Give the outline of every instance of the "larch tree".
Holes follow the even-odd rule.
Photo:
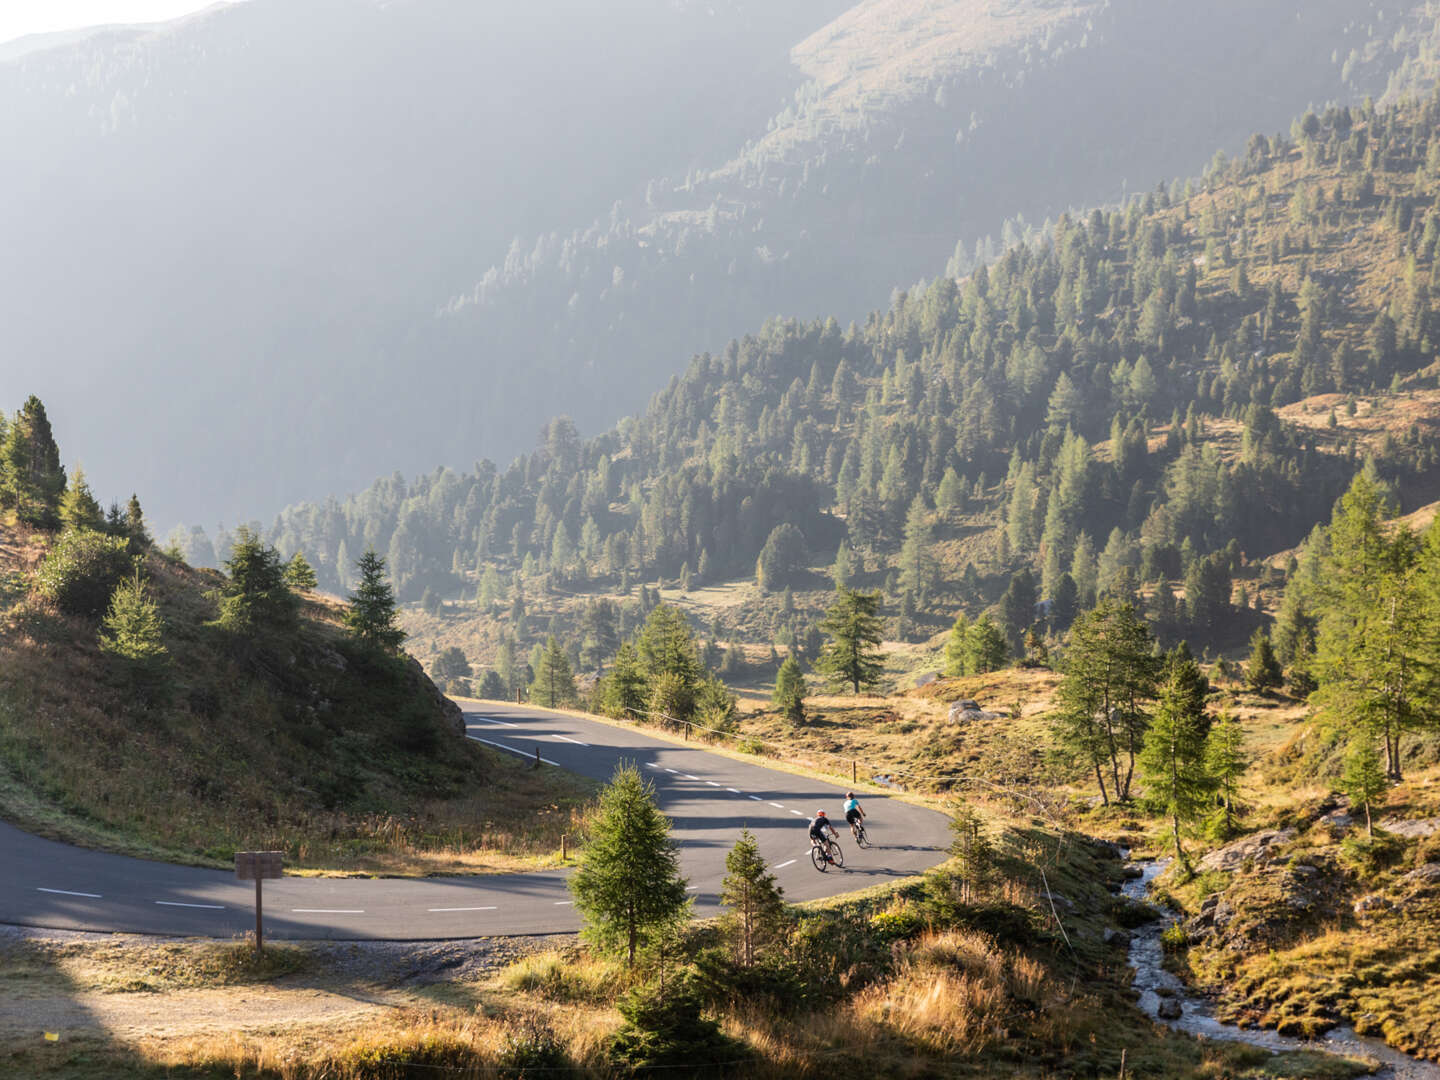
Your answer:
[[[1107,598],[1075,622],[1065,656],[1058,708],[1053,715],[1052,728],[1057,744],[1094,773],[1104,802],[1128,800],[1135,763],[1149,721],[1148,704],[1154,698],[1157,663],[1152,654],[1150,632],[1131,605]],[[1104,774],[1108,766],[1112,787],[1107,791]]]
[[[1367,837],[1373,838],[1372,806],[1386,790],[1388,785],[1379,756],[1371,739],[1362,736],[1353,743],[1345,758],[1340,786],[1351,801],[1352,806],[1363,806],[1366,820]]]
[[[1207,814],[1214,785],[1206,767],[1206,698],[1209,686],[1189,652],[1182,646],[1168,656],[1153,715],[1139,759],[1146,779],[1145,801],[1151,811],[1168,817],[1176,858],[1182,867],[1187,864],[1182,842],[1182,831],[1191,829]]]
[[[1244,748],[1244,732],[1238,720],[1231,714],[1222,714],[1212,726],[1206,740],[1206,769],[1213,783],[1216,806],[1212,831],[1221,839],[1228,839],[1234,834],[1237,816],[1241,809],[1239,797],[1239,782],[1249,763]]]
[[[854,693],[878,683],[882,671],[879,646],[882,639],[881,623],[878,614],[880,593],[863,593],[841,588],[820,626],[827,639],[816,667],[838,685],[849,685]]]
[[[535,669],[534,680],[530,688],[530,700],[543,707],[554,708],[572,704],[576,701],[575,683],[568,659],[554,634],[548,637]]]
[[[1251,651],[1245,670],[1247,686],[1254,692],[1263,694],[1280,687],[1284,682],[1284,673],[1267,631],[1262,628],[1256,630],[1251,638]]]
[[[756,840],[748,829],[742,829],[740,837],[726,857],[726,875],[722,882],[721,903],[730,910],[721,918],[721,926],[729,942],[735,963],[743,967],[753,966],[767,948],[783,940],[788,922],[788,913],[782,889],[762,858]]]
[[[600,796],[598,808],[591,825],[589,841],[569,886],[585,923],[584,935],[602,950],[623,952],[632,968],[639,950],[689,914],[685,879],[679,873],[678,849],[670,836],[670,822],[657,807],[653,787],[633,764],[622,763]]]
[[[798,726],[805,722],[804,700],[807,695],[805,680],[799,663],[794,655],[787,657],[777,673],[776,681],[771,700],[773,705],[793,724]]]

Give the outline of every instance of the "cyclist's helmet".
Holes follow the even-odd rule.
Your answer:
[[[819,809],[817,812],[817,817],[823,818],[827,816],[825,810]]]
[[[847,799],[854,799],[854,793],[850,791],[847,791],[846,796]]]

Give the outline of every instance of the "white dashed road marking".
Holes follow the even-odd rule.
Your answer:
[[[94,894],[67,890],[38,887],[37,890],[46,893],[98,899],[103,898],[101,894]]]
[[[590,744],[559,734],[554,734],[552,738],[588,748]]]
[[[569,906],[573,905],[573,901],[561,901],[557,902],[554,902],[554,906]]]
[[[706,781],[707,785],[718,788],[722,786],[714,781]]]
[[[360,914],[365,913],[363,909],[291,909],[292,913],[340,914]]]
[[[793,864],[798,860],[792,859],[777,865],[774,869],[782,869]]]
[[[474,907],[448,907],[427,909],[428,912],[433,913],[458,912],[492,910],[497,910],[497,906],[476,906]]]
[[[509,727],[513,728],[518,727],[518,725],[500,720],[482,716],[479,717],[483,722],[499,726]]]
[[[737,794],[742,794],[739,790],[732,787],[725,789],[730,792]]]
[[[695,781],[700,779],[698,777],[690,774],[681,774],[685,779]]]
[[[780,803],[772,802],[768,804],[775,808],[781,809],[785,809],[784,805]]]
[[[164,901],[155,901],[156,905],[216,910],[225,910],[223,905],[192,903]]]
[[[804,817],[805,815],[804,813],[793,809],[789,811],[794,815]]]
[[[761,797],[753,795],[748,795],[749,798],[755,801],[765,801]]]

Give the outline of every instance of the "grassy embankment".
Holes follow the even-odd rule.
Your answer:
[[[143,566],[163,616],[170,659],[160,692],[147,702],[97,645],[97,621],[60,614],[30,592],[31,578],[49,543],[49,536],[0,525],[0,816],[42,835],[115,851],[204,865],[225,865],[236,848],[283,849],[295,871],[412,874],[489,872],[557,864],[561,833],[579,833],[593,785],[555,770],[538,771],[459,737],[443,716],[438,697],[413,665],[374,657],[351,643],[340,626],[340,608],[320,597],[306,596],[296,629],[252,648],[213,626],[217,573],[192,569],[151,551]]]

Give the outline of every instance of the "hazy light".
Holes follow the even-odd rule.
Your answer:
[[[174,18],[211,6],[214,0],[0,0],[0,44],[30,34],[74,29],[103,24],[155,22]]]

